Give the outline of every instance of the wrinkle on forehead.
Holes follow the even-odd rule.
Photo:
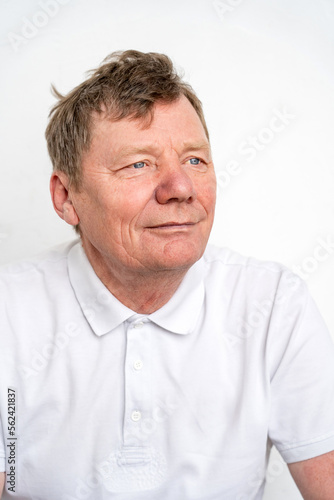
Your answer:
[[[100,147],[104,145],[105,153],[108,154],[112,151],[113,156],[118,158],[137,154],[159,154],[162,148],[171,151],[185,152],[192,150],[193,152],[205,150],[211,156],[210,144],[200,119],[189,101],[185,97],[173,103],[155,103],[153,115],[145,118],[126,117],[119,120],[112,119],[105,111],[101,113],[97,112],[92,112],[92,130],[90,148],[91,152],[95,151],[101,154]],[[108,128],[108,123],[113,125]]]
[[[100,111],[92,110],[91,116],[92,124],[95,124],[99,121],[107,120],[115,123],[119,121],[126,120],[134,121],[138,123],[138,127],[142,129],[146,129],[153,125],[155,128],[165,129],[154,124],[158,115],[163,114],[169,109],[171,105],[185,101],[189,104],[200,121],[200,119],[195,109],[187,97],[182,94],[179,98],[172,101],[156,101],[144,116],[136,116],[136,110],[121,118],[116,118],[117,114],[117,106],[113,108],[112,103],[108,106],[104,103],[100,103]]]

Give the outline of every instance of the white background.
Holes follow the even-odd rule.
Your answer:
[[[27,256],[74,237],[73,230],[57,217],[49,200],[48,185],[51,167],[47,154],[44,135],[48,112],[54,101],[49,89],[52,82],[62,92],[66,92],[83,80],[86,71],[97,66],[107,54],[115,50],[134,49],[167,53],[185,74],[185,79],[193,85],[203,103],[209,128],[219,184],[216,220],[211,242],[263,259],[281,261],[304,277],[332,333],[334,329],[334,244],[320,248],[324,241],[334,242],[334,99],[334,0],[223,0],[215,3],[211,0],[123,0],[119,2],[111,0],[0,0],[1,52],[2,75],[0,81],[1,110],[0,117],[1,158],[0,207],[0,264]],[[269,469],[265,500],[301,498],[278,454],[274,452]],[[265,130],[277,111],[289,115],[280,131]],[[246,144],[253,137],[259,137],[259,148],[245,154]],[[234,176],[227,173],[232,160],[235,166]]]

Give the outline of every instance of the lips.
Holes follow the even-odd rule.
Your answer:
[[[172,227],[187,226],[191,226],[196,224],[198,222],[179,222],[169,221],[171,222],[162,223],[157,225],[149,226],[150,229],[160,228],[165,227]]]

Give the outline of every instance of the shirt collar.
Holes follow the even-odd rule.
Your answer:
[[[109,333],[136,313],[124,305],[108,290],[95,273],[79,241],[76,245],[71,248],[68,255],[68,266],[69,278],[75,294],[83,313],[95,334],[99,336]],[[180,334],[190,333],[194,328],[202,307],[204,299],[204,267],[203,258],[190,268],[176,292],[165,305],[153,313],[146,316],[152,322],[169,331]]]
[[[191,267],[178,288],[170,300],[162,307],[150,315],[149,319],[161,327],[172,332],[182,334],[188,334],[194,329],[201,311],[205,295],[204,286],[204,262],[202,258]]]

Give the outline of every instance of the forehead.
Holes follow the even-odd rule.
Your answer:
[[[135,119],[129,117],[116,121],[107,118],[106,113],[92,115],[92,130],[91,151],[95,150],[105,145],[113,150],[121,150],[126,147],[135,145],[139,147],[144,146],[149,143],[160,145],[170,144],[171,146],[182,145],[182,143],[208,143],[204,128],[195,110],[186,97],[182,96],[179,100],[171,103],[156,103],[153,109],[152,120],[147,117]]]

